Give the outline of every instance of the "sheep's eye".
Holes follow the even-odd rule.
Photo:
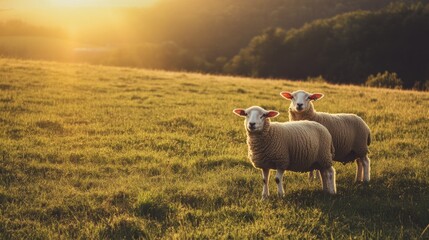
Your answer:
[[[268,115],[266,114],[262,114],[260,118],[261,118],[261,119],[266,117]]]

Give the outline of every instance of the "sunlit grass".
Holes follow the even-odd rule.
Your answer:
[[[208,238],[303,238],[307,239],[346,238],[418,238],[429,222],[429,178],[428,174],[429,136],[429,94],[420,92],[376,89],[352,86],[338,86],[320,83],[261,80],[193,74],[83,65],[75,65],[0,59],[0,238],[10,239],[105,238]],[[258,105],[281,111],[278,121],[287,121],[287,102],[278,95],[280,91],[298,89],[325,93],[324,99],[316,103],[316,109],[320,111],[357,113],[364,118],[372,130],[373,142],[371,146],[372,182],[367,186],[353,184],[355,165],[336,164],[338,196],[325,196],[318,183],[309,183],[305,174],[287,173],[285,177],[286,196],[283,200],[273,197],[264,202],[259,200],[262,187],[260,172],[252,167],[248,160],[242,119],[232,115],[232,108]],[[275,194],[275,183],[271,181],[271,192]]]

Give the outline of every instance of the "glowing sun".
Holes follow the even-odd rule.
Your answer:
[[[51,6],[62,7],[110,7],[139,6],[143,6],[148,5],[156,1],[157,0],[50,0],[49,2]]]

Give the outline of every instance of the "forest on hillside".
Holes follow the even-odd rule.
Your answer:
[[[429,0],[289,0],[221,0],[211,1],[189,0],[161,0],[149,7],[115,9],[123,21],[115,25],[105,23],[97,25],[87,20],[81,30],[74,30],[72,37],[59,25],[42,25],[24,20],[12,20],[1,17],[4,11],[0,11],[0,56],[82,62],[107,65],[139,67],[159,69],[192,71],[263,77],[301,79],[320,76],[330,82],[362,84],[370,74],[375,74],[386,71],[397,73],[404,83],[404,87],[411,88],[417,83],[423,83],[429,79],[428,68],[429,55],[424,45],[429,35],[427,18],[429,9]]]
[[[401,4],[391,6],[377,12],[365,11],[357,11],[336,16],[332,18],[315,21],[300,28],[288,31],[278,28],[270,28],[260,35],[253,38],[249,45],[241,50],[225,67],[225,71],[229,73],[259,77],[267,77],[297,79],[304,79],[309,76],[321,76],[333,83],[348,83],[359,84],[364,83],[369,75],[387,71],[395,72],[402,80],[406,88],[421,85],[421,81],[429,80],[429,12],[429,5],[420,4],[409,6]]]

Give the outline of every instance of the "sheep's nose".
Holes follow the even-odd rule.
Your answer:
[[[251,127],[255,127],[255,124],[257,123],[253,122],[249,122],[249,126]]]
[[[298,108],[302,108],[303,104],[304,103],[297,103]]]

